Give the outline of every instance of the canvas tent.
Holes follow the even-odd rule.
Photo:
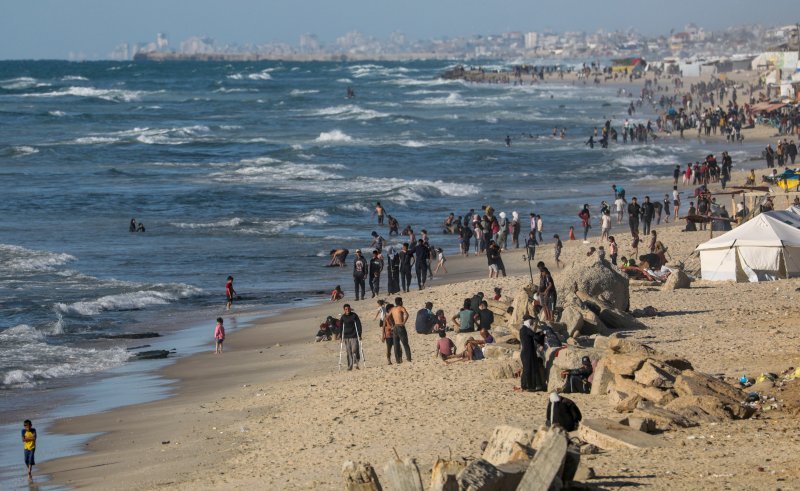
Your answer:
[[[749,282],[765,281],[800,276],[800,229],[784,222],[779,214],[791,214],[791,212],[767,212],[759,215],[733,230],[700,245],[697,249],[700,254],[702,278],[710,280],[731,280],[741,282]]]

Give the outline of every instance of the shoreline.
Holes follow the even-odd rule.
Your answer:
[[[148,473],[129,469],[129,462],[158,464],[147,456],[155,451],[170,452],[209,428],[227,428],[219,434],[246,433],[250,431],[236,416],[243,416],[249,421],[254,417],[245,406],[238,406],[235,414],[221,409],[226,399],[241,399],[242,395],[267,396],[268,387],[309,379],[337,377],[338,344],[334,342],[313,344],[313,336],[318,322],[327,314],[338,315],[343,302],[331,303],[323,299],[321,304],[283,310],[270,317],[257,316],[247,328],[231,333],[226,344],[228,351],[218,358],[225,366],[210,365],[211,350],[184,357],[157,372],[159,377],[174,380],[175,390],[165,398],[115,409],[102,413],[60,419],[51,430],[68,435],[79,435],[103,430],[84,445],[84,453],[46,462],[40,468],[59,485],[82,487],[101,486],[104,472],[122,472],[138,483],[135,488],[150,487],[161,484],[176,484],[176,481],[159,481]],[[447,266],[454,270],[442,282],[420,292],[415,290],[403,296],[412,316],[427,295],[448,296],[448,292],[494,283],[506,285],[504,294],[513,295],[513,288],[527,282],[527,264],[520,259],[522,249],[503,253],[509,277],[498,280],[487,280],[484,257],[468,262],[457,256],[450,256]],[[353,304],[361,313],[365,328],[365,341],[376,332],[370,312],[374,312],[375,302],[368,300]],[[628,184],[629,188],[671,187],[671,178],[656,179]],[[179,459],[198,460],[201,467],[214,465],[214,454],[188,455],[180,448]],[[367,354],[368,373],[381,366],[379,351],[372,349]],[[585,248],[579,241],[565,241],[565,249],[573,260],[575,251]],[[550,262],[551,244],[546,242],[537,258]],[[185,486],[192,473],[182,472],[177,475]],[[93,465],[106,466],[99,474],[88,468]],[[611,232],[625,233],[625,226],[615,225]],[[163,429],[175,427],[175,417],[182,423],[175,431]],[[308,344],[314,345],[315,353],[309,354]],[[98,458],[118,462],[96,463]],[[268,420],[267,414],[260,414],[261,422]],[[159,422],[166,414],[169,424]],[[184,423],[182,413],[191,423]]]

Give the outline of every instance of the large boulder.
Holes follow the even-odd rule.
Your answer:
[[[512,304],[513,312],[506,316],[507,322],[507,327],[511,335],[518,339],[519,337],[519,330],[522,324],[524,315],[533,315],[533,307],[532,307],[534,291],[532,287],[528,286],[520,289],[514,297]]]
[[[606,260],[594,255],[576,261],[565,269],[561,277],[568,280],[557,286],[559,298],[566,298],[570,292],[577,291],[602,301],[622,311],[627,311],[630,303],[629,286],[629,279]]]
[[[560,319],[561,323],[565,324],[568,336],[572,337],[580,335],[582,332],[581,330],[584,324],[584,320],[580,310],[574,306],[570,305],[563,309]]]

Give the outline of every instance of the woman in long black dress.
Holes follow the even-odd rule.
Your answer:
[[[393,246],[390,246],[388,250],[387,259],[388,259],[387,264],[388,279],[387,290],[389,294],[392,294],[400,292],[399,267],[399,258]]]
[[[541,343],[541,333],[535,333],[531,327],[534,320],[532,316],[526,315],[519,333],[521,350],[520,357],[523,367],[521,375],[521,391],[546,391],[546,382],[544,378],[544,368],[542,362],[537,353],[537,348]]]

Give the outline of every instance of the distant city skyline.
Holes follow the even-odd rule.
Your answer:
[[[751,1],[737,0],[706,2],[673,0],[669,3],[647,0],[632,3],[628,0],[606,0],[603,4],[576,0],[562,0],[545,4],[528,0],[498,0],[491,2],[472,0],[407,0],[403,2],[380,2],[364,0],[308,0],[304,2],[243,0],[154,1],[119,2],[96,0],[39,0],[35,1],[5,0],[0,21],[0,59],[105,59],[121,44],[153,41],[157,32],[165,33],[174,44],[194,36],[207,36],[227,44],[259,44],[276,42],[298,45],[301,35],[313,32],[322,43],[329,44],[349,32],[356,31],[378,38],[388,38],[392,32],[401,32],[409,39],[417,39],[498,34],[511,31],[585,31],[633,29],[648,35],[669,34],[671,29],[679,30],[691,22],[710,30],[745,24],[781,25],[795,23],[796,0],[768,0],[755,5]]]

